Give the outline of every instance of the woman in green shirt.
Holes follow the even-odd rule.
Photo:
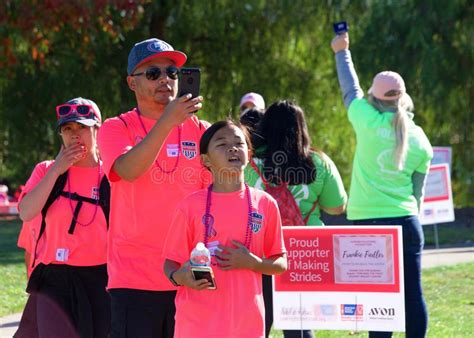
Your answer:
[[[254,166],[247,166],[245,173],[246,182],[251,186],[264,190],[266,181],[271,187],[285,183],[295,200],[303,219],[307,219],[306,225],[323,225],[321,218],[321,210],[333,215],[342,214],[345,210],[347,196],[339,172],[330,158],[320,151],[310,149],[311,142],[302,108],[290,101],[282,100],[274,103],[266,110],[260,123],[258,130],[264,141],[264,145],[257,149],[253,158]],[[272,314],[271,277],[263,275],[263,288],[266,312],[266,332],[267,338],[273,321]],[[284,337],[300,337],[302,332],[304,337],[313,337],[312,331],[284,330]],[[286,224],[282,225],[299,225],[297,224]]]
[[[335,37],[331,45],[335,54],[338,76],[345,104],[348,109],[348,116],[356,135],[356,145],[348,206],[348,219],[359,225],[402,225],[403,240],[406,337],[422,337],[426,336],[428,315],[422,293],[421,280],[421,255],[424,241],[423,232],[418,216],[424,184],[433,153],[432,147],[422,129],[412,121],[413,102],[406,92],[404,80],[399,74],[389,71],[376,74],[366,100],[360,87],[349,49],[349,35],[345,33]],[[369,332],[369,337],[391,337],[392,332]]]

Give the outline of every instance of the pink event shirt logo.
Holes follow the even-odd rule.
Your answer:
[[[256,212],[252,212],[251,215],[251,226],[252,230],[254,233],[258,233],[261,230],[264,218],[262,214]]]
[[[189,160],[193,159],[197,154],[197,146],[195,142],[187,141],[183,141],[182,144],[182,152],[185,157]]]

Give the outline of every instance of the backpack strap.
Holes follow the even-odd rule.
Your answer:
[[[110,202],[110,184],[105,174],[101,181],[99,189],[99,201],[79,195],[76,193],[72,193],[63,191],[64,187],[65,187],[68,175],[68,171],[59,176],[55,183],[41,212],[42,218],[41,227],[36,242],[32,267],[34,267],[36,256],[37,247],[40,239],[44,233],[46,225],[46,221],[45,221],[47,212],[50,207],[59,196],[62,196],[78,202],[75,207],[72,220],[68,230],[68,234],[73,234],[76,226],[78,216],[81,208],[84,202],[92,204],[98,203],[104,214],[108,230],[109,224]]]
[[[110,204],[110,194],[111,196],[110,188],[110,184],[105,174],[103,177],[100,184],[99,191],[99,203],[101,207],[105,217],[107,225],[107,229],[109,228],[109,224]]]
[[[33,256],[34,256],[32,262],[32,267],[34,267],[36,259],[36,254],[37,248],[39,241],[43,234],[45,230],[46,224],[46,220],[45,222],[47,212],[49,208],[53,203],[60,195],[64,188],[65,187],[68,175],[68,170],[66,172],[60,175],[57,179],[41,211],[42,221],[39,233],[37,238]]]
[[[303,220],[305,225],[307,225],[308,222],[311,215],[315,209],[318,204],[319,199],[316,199],[313,204],[311,209],[310,210],[307,214],[307,215]]]
[[[99,192],[99,202],[95,199],[90,198],[82,196],[76,193],[65,192],[63,191],[59,194],[62,196],[78,202],[74,210],[73,216],[68,232],[69,234],[73,234],[76,226],[78,216],[84,202],[89,203],[94,205],[98,204],[101,208],[105,216],[108,230],[109,222],[110,200],[110,186],[108,181],[105,175],[104,175],[100,183]]]
[[[252,167],[260,177],[262,180],[265,186],[265,188],[267,188],[269,184],[268,183],[262,174],[257,165],[254,161],[252,157],[250,160],[250,163]],[[305,225],[308,223],[310,215],[311,215],[317,206],[318,204],[318,199],[316,199],[313,204],[310,210],[307,214],[307,215],[303,220]]]
[[[263,183],[265,187],[266,190],[269,185],[269,183],[265,178],[259,169],[257,165],[254,161],[252,157],[250,160],[250,164],[252,167],[256,172],[260,178],[261,178]]]
[[[121,115],[123,114],[121,114],[117,116],[124,124],[126,128],[127,127],[128,129],[128,126],[126,122],[122,116]]]

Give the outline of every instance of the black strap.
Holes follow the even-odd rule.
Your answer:
[[[36,254],[37,248],[39,241],[43,234],[45,230],[46,224],[46,214],[49,208],[59,196],[65,187],[68,175],[68,170],[66,172],[59,176],[56,181],[50,193],[46,202],[41,211],[42,221],[39,233],[36,241],[34,253],[32,263],[32,267],[34,267],[36,259]]]
[[[109,228],[109,224],[110,204],[110,196],[111,194],[110,189],[110,185],[106,175],[104,175],[101,181],[99,189],[99,204],[101,207],[105,217],[107,226],[107,230]]]
[[[62,196],[72,200],[90,203],[93,204],[97,204],[97,200],[91,198],[85,197],[76,193],[73,193],[62,191],[60,192],[60,196]],[[100,201],[99,199],[99,203],[100,205]]]
[[[81,207],[82,209],[83,201],[81,200],[80,199],[76,205],[71,222],[68,232],[69,234],[73,234],[77,223],[77,220]]]
[[[123,114],[119,115],[118,116],[118,117],[124,124],[128,129],[128,126],[126,122],[122,116],[121,115]]]
[[[73,234],[75,229],[77,217],[84,202],[96,204],[97,200],[79,195],[76,193],[72,193],[63,191],[67,181],[68,171],[58,177],[44,206],[41,212],[42,217],[42,221],[39,233],[36,241],[32,266],[33,268],[35,264],[37,247],[40,239],[44,233],[46,225],[46,215],[49,208],[59,196],[61,196],[78,201],[68,231],[69,234]],[[106,176],[104,175],[100,183],[99,192],[99,199],[98,203],[103,211],[106,220],[107,230],[109,226],[110,200],[110,185]]]

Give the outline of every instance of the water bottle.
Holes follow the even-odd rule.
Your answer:
[[[200,242],[198,242],[195,248],[192,250],[190,258],[190,262],[192,266],[210,266],[210,251],[205,247],[204,243]]]

